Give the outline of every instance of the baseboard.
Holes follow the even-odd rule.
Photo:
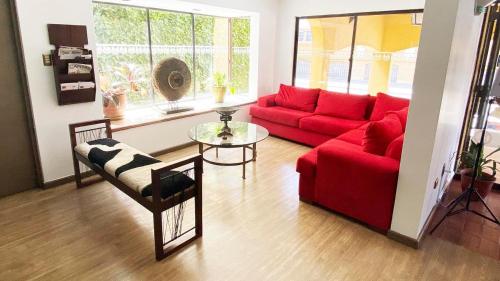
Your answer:
[[[75,175],[72,175],[58,179],[50,181],[44,183],[43,186],[44,189],[51,188],[66,184],[75,181]],[[151,153],[149,154],[154,157],[155,157],[182,149],[186,148],[195,144],[195,143],[196,142],[192,141],[187,143],[176,146],[166,149]],[[96,174],[92,171],[82,172],[82,178],[87,178],[95,175]]]
[[[196,144],[196,142],[192,141],[179,145],[169,148],[154,152],[149,154],[150,155],[154,157],[156,157],[161,155],[170,153],[186,148]]]
[[[387,236],[391,239],[401,243],[407,246],[411,247],[415,249],[419,249],[420,247],[420,241],[417,239],[412,238],[394,231],[390,230],[389,230],[387,234]]]
[[[44,183],[43,186],[44,189],[51,188],[66,184],[75,181],[75,176],[73,175],[72,175],[58,179],[50,181]],[[95,175],[96,174],[92,171],[87,171],[82,173],[82,178],[87,178]]]
[[[388,231],[387,235],[389,238],[399,242],[413,248],[418,249],[420,248],[425,237],[427,235],[430,224],[433,220],[435,213],[437,209],[437,205],[436,203],[431,211],[422,229],[416,239],[407,236],[391,230]]]

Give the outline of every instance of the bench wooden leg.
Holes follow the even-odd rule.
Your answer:
[[[82,188],[83,186],[82,181],[82,177],[79,162],[76,158],[76,157],[73,152],[73,157],[74,175],[77,188]]]
[[[163,229],[162,216],[162,212],[157,212],[156,210],[153,214],[154,231],[155,253],[156,259],[157,261],[161,260],[166,257],[163,246]]]

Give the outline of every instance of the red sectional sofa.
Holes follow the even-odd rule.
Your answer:
[[[362,96],[330,92],[318,89],[304,89],[281,84],[279,93],[260,97],[257,103],[250,108],[252,122],[267,128],[272,135],[288,139],[314,147],[311,151],[300,157],[297,162],[297,170],[300,174],[299,183],[299,195],[301,200],[319,205],[354,218],[382,231],[388,231],[391,222],[409,101],[380,93],[375,97],[366,95]]]

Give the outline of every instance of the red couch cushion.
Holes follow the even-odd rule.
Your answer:
[[[274,106],[276,105],[275,100],[277,94],[270,94],[272,95],[267,95],[259,97],[257,101],[257,104],[262,107],[269,107]]]
[[[385,115],[392,114],[396,115],[399,119],[401,123],[403,131],[404,132],[406,127],[408,111],[408,107],[406,107],[402,109],[397,111],[388,111]]]
[[[312,113],[296,110],[291,109],[278,106],[268,107],[262,107],[254,105],[250,107],[250,115],[262,119],[274,122],[280,124],[295,127],[299,127],[299,120],[302,118],[307,117],[312,115]]]
[[[369,120],[371,115],[373,111],[374,106],[377,98],[376,96],[369,96],[369,101],[366,112],[365,119],[368,120]]]
[[[365,119],[365,116],[370,99],[369,95],[357,95],[347,94],[332,92],[321,90],[320,92],[315,114],[325,115],[342,118],[356,120],[361,120]]]
[[[392,141],[388,146],[385,153],[385,156],[392,158],[399,161],[401,160],[401,157],[404,140],[404,135],[401,135]]]
[[[363,151],[374,154],[381,155],[385,155],[387,147],[392,141],[403,133],[401,123],[398,117],[392,114],[385,116],[381,121],[374,121],[369,124],[366,130],[364,138],[362,143]]]
[[[409,106],[409,100],[407,99],[390,96],[386,94],[382,93],[378,93],[373,110],[371,115],[370,120],[377,121],[383,119],[386,112],[389,111],[397,111]]]
[[[340,140],[354,144],[361,146],[365,135],[366,129],[365,125],[363,127],[365,127],[365,128],[360,128],[352,130],[349,131],[337,137],[336,139]]]
[[[332,136],[335,137],[348,131],[359,127],[368,122],[364,120],[352,120],[333,117],[321,115],[315,115],[308,117],[302,118],[299,123],[299,128],[310,131]]]
[[[282,84],[281,83],[279,91],[275,99],[275,103],[278,105],[286,108],[299,110],[309,112],[314,112],[317,102],[320,89],[311,89],[295,87]]]

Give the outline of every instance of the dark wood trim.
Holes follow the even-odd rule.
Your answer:
[[[43,188],[46,189],[56,187],[76,181],[75,180],[75,175],[71,175],[65,177],[50,181],[43,183]],[[88,178],[96,175],[96,173],[95,172],[90,170],[91,171],[82,172],[81,175],[82,179]]]
[[[131,121],[128,124],[126,120],[116,121],[112,121],[112,127],[111,125],[112,132],[116,132],[155,124],[176,120],[204,114],[208,113],[215,112],[216,108],[212,108],[208,109],[196,110],[191,111],[168,115],[164,115],[153,119],[149,121],[141,121],[137,122]],[[249,101],[236,105],[239,106],[244,106],[254,104],[258,101]],[[123,122],[125,124],[119,124]]]
[[[174,152],[197,144],[195,143],[197,142],[191,141],[190,142],[165,149],[164,149],[148,154],[154,157]]]
[[[292,78],[291,85],[294,86],[295,86],[295,82],[297,66],[298,54],[298,43],[299,29],[299,25],[300,19],[301,18],[297,17],[295,19],[295,25],[294,44],[293,64],[292,73]]]
[[[311,16],[301,16],[296,18],[301,19],[314,19],[321,18],[338,17],[342,17],[363,16],[377,15],[398,14],[402,14],[409,13],[407,14],[416,13],[423,13],[425,9],[408,9],[404,10],[397,10],[383,11],[361,12],[354,13],[334,14],[317,15]]]
[[[18,19],[16,0],[10,0],[11,15],[13,23],[15,40],[17,49],[17,57],[19,65],[19,69],[24,96],[27,119],[28,126],[34,160],[36,183],[36,187],[40,188],[44,186],[44,180],[39,149],[36,128],[34,120],[33,109],[30,90],[28,86],[28,82],[26,68],[26,63],[24,57],[24,50],[22,42],[22,38],[20,32],[19,17]]]
[[[415,249],[419,249],[420,245],[420,243],[418,240],[399,233],[391,230],[389,230],[387,234],[388,238],[392,239],[405,245]]]
[[[430,227],[431,222],[432,222],[439,204],[435,204],[428,217],[427,218],[425,223],[416,239],[407,236],[391,230],[388,231],[387,235],[389,238],[399,242],[413,248],[418,249],[420,248],[427,234]],[[448,184],[448,185],[445,189],[445,190],[449,188],[450,184]]]
[[[356,16],[355,15],[354,19],[352,36],[351,49],[349,61],[348,79],[347,84],[347,93],[350,93],[350,89],[352,76],[352,69],[354,57],[355,45],[356,41],[357,27],[358,17]]]

